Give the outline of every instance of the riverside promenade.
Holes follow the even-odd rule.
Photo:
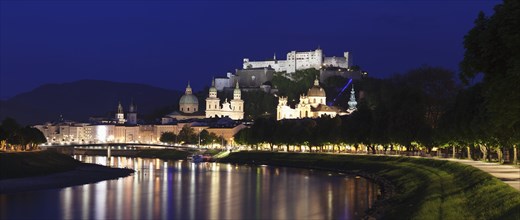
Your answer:
[[[447,160],[464,164],[473,166],[486,172],[501,180],[507,184],[520,191],[520,168],[513,165],[504,165],[496,163],[479,161],[470,160],[464,159],[442,158],[436,158],[438,159]]]

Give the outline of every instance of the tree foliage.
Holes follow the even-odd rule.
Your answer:
[[[460,78],[467,83],[477,75],[483,73],[483,79],[482,83],[483,91],[485,113],[489,118],[489,129],[495,132],[493,135],[503,144],[508,146],[518,144],[520,140],[520,100],[520,67],[520,27],[520,2],[516,0],[506,0],[501,4],[495,6],[493,15],[488,17],[481,11],[475,21],[475,25],[464,38],[464,43],[465,51],[464,58],[460,65],[461,71]]]
[[[187,144],[197,144],[198,142],[198,136],[195,132],[193,128],[186,124],[183,127],[179,133],[178,136],[178,141]]]
[[[0,150],[12,150],[16,148],[24,150],[29,150],[36,149],[39,144],[46,143],[47,141],[45,137],[41,131],[35,128],[28,126],[22,127],[17,123],[15,119],[11,118],[5,118],[2,122],[0,126]]]
[[[172,144],[176,143],[177,139],[177,135],[175,133],[171,132],[165,132],[161,134],[160,141],[165,143]]]

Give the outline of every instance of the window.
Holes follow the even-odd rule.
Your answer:
[[[187,111],[190,111],[189,107],[188,106]]]

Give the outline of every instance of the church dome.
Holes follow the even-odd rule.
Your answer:
[[[194,94],[193,96],[192,91],[189,81],[185,92],[185,93],[181,98],[179,102],[179,106],[180,106],[188,104],[194,104],[198,105],[198,99]]]
[[[179,105],[188,104],[197,104],[198,106],[198,100],[196,96],[192,94],[186,94],[182,96],[179,102]]]
[[[326,94],[324,89],[319,86],[319,81],[317,78],[314,82],[314,85],[308,90],[307,95],[307,96],[322,97],[326,97]]]

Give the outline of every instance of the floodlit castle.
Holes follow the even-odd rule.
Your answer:
[[[319,85],[319,81],[320,80],[316,79],[313,86],[308,90],[307,95],[301,95],[298,103],[295,108],[291,108],[287,103],[287,97],[279,97],[279,100],[277,108],[277,120],[288,119],[313,118],[317,118],[326,115],[333,117],[337,115],[346,115],[351,113],[356,110],[357,103],[355,99],[355,95],[354,88],[352,88],[350,99],[348,103],[349,107],[347,111],[344,111],[338,107],[334,106],[326,106],[326,95],[325,90]]]
[[[277,72],[282,72],[293,73],[297,70],[307,69],[312,68],[319,69],[322,67],[337,67],[349,69],[351,60],[350,61],[349,52],[344,52],[343,57],[325,57],[322,50],[319,48],[313,51],[303,52],[292,51],[287,53],[286,60],[277,60],[274,54],[273,60],[263,61],[251,61],[247,58],[243,58],[243,69],[247,69],[264,68],[268,67],[273,69]]]
[[[234,120],[240,120],[244,118],[244,102],[241,98],[241,92],[238,81],[235,88],[233,92],[233,98],[231,101],[225,100],[221,107],[220,100],[217,96],[217,90],[215,86],[215,80],[213,80],[211,88],[209,90],[209,96],[206,100],[206,118],[217,117],[215,116],[222,117],[228,117]]]

